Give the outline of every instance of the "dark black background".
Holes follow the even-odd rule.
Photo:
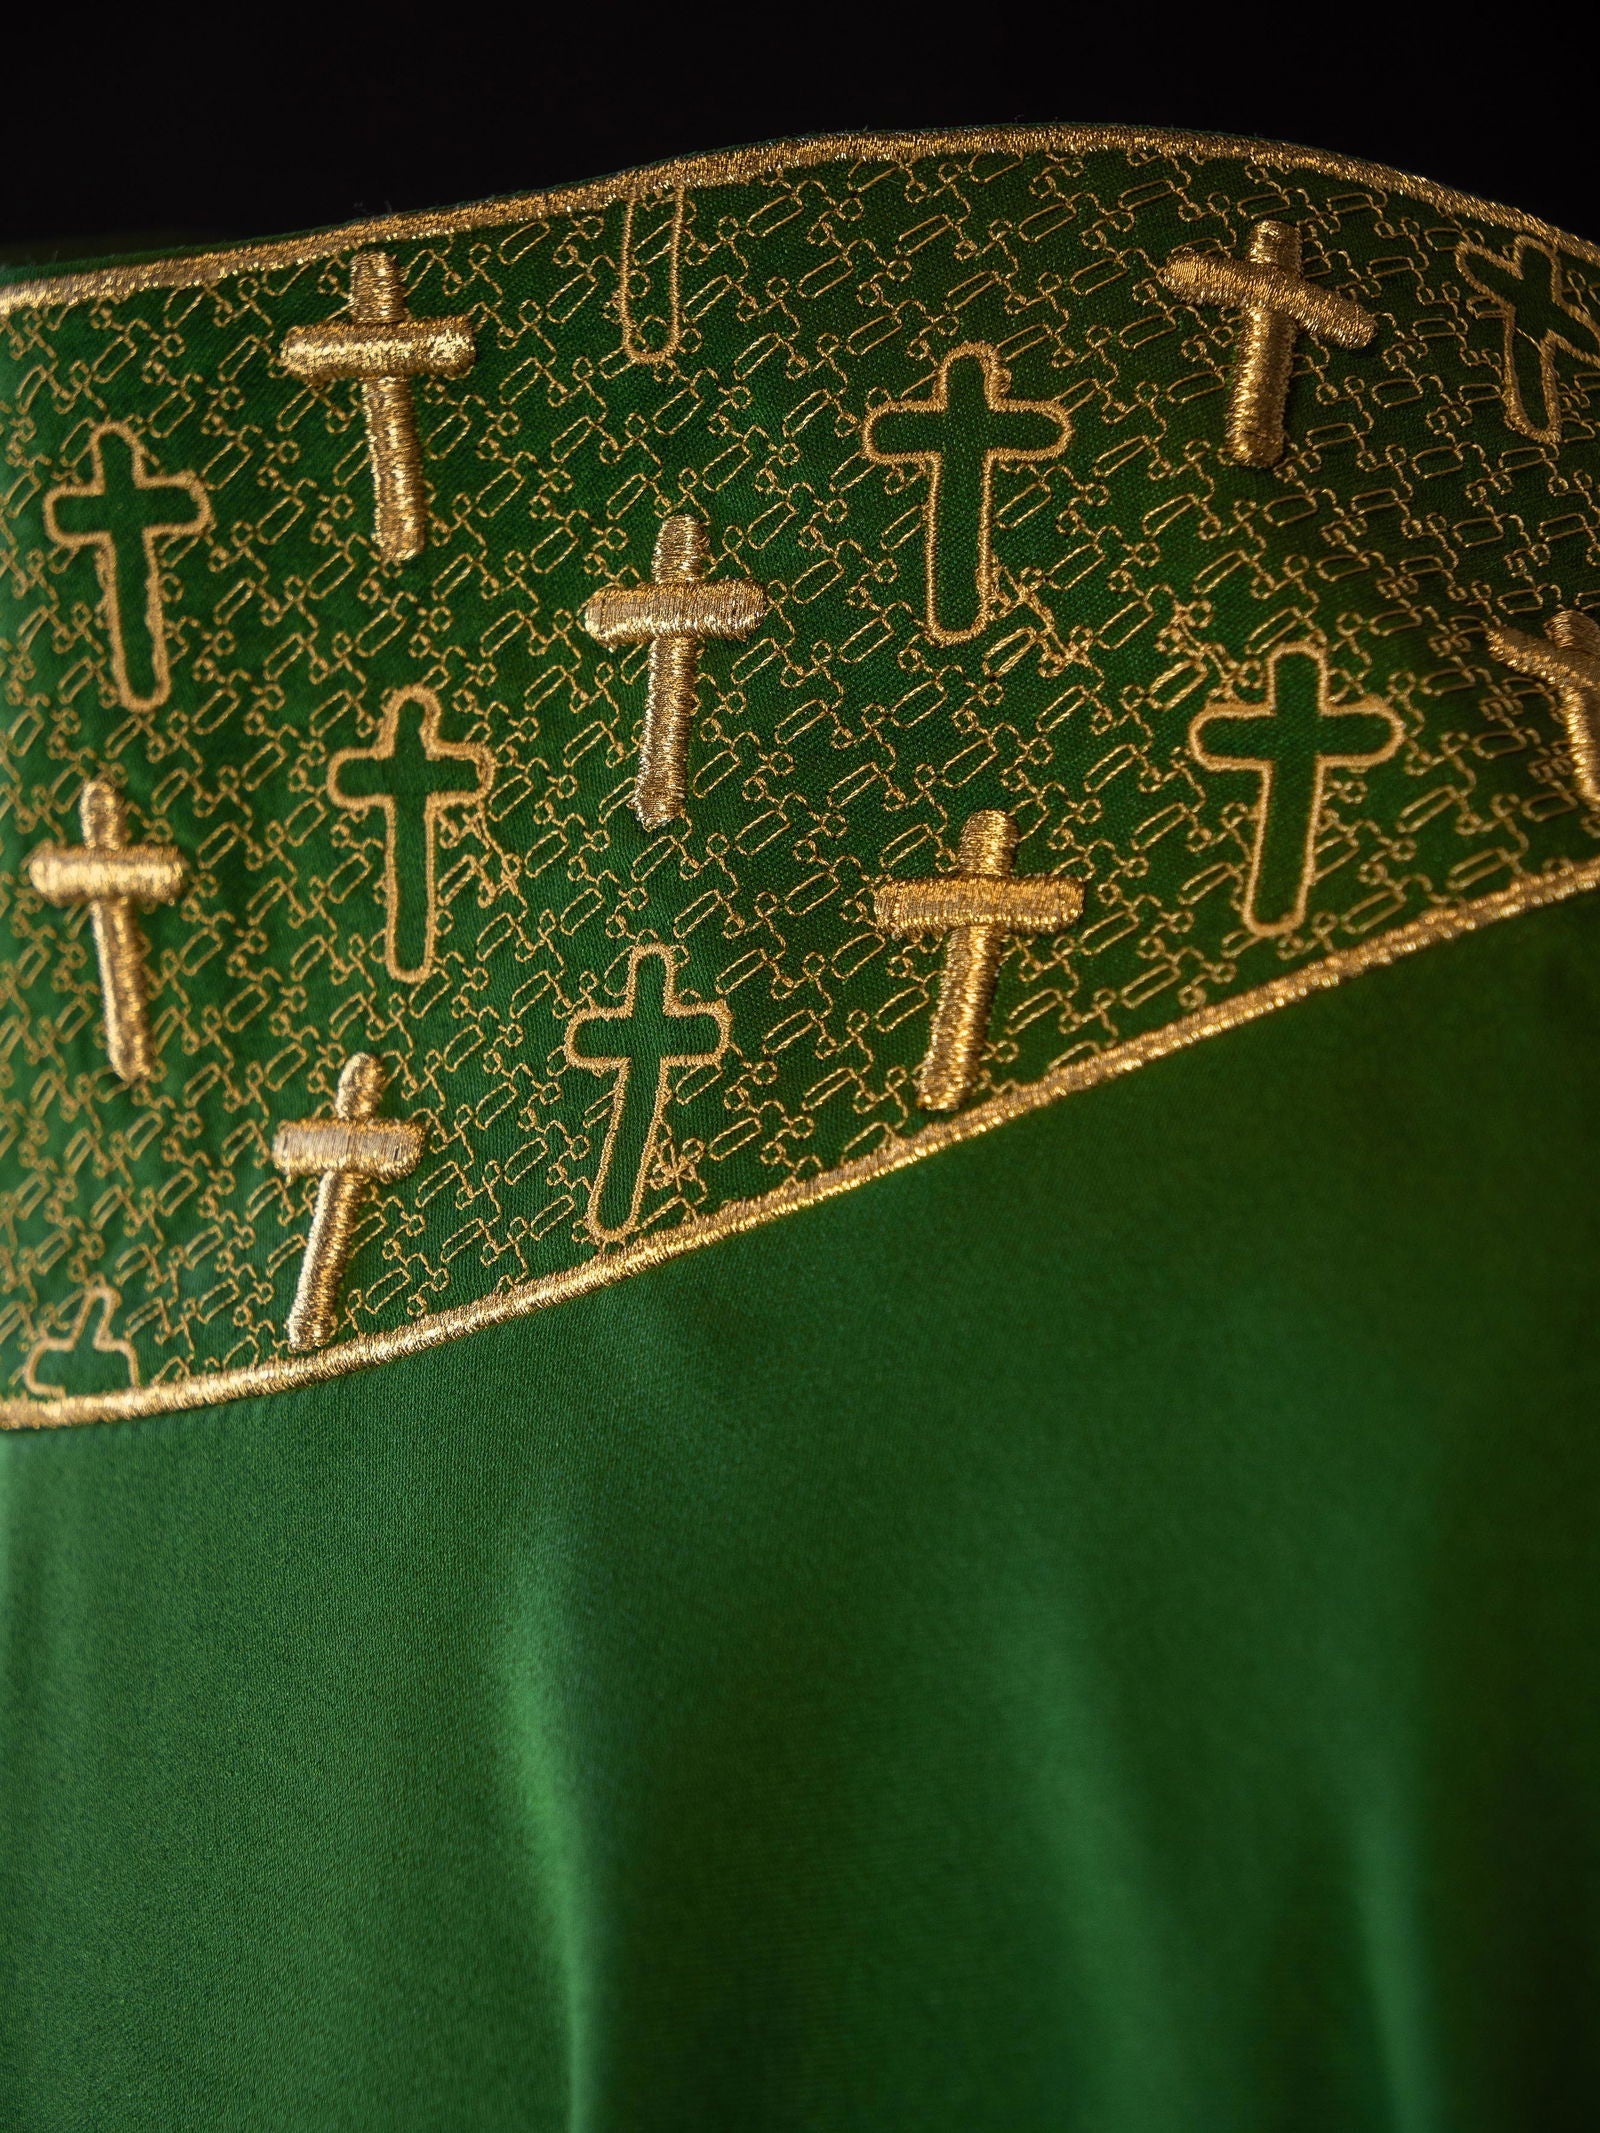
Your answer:
[[[397,208],[435,206],[582,179],[680,154],[787,135],[1025,121],[1127,121],[1289,140],[1381,161],[1532,210],[1590,237],[1600,237],[1599,76],[1562,10],[1296,5],[1241,9],[1217,0],[1178,15],[1125,4],[1086,9],[955,0],[945,9],[787,5],[623,11],[591,4],[491,10],[439,0],[427,8],[269,7],[191,14],[154,5],[110,28],[88,12],[31,1],[28,22],[0,33],[7,84],[0,118],[1,252],[39,261],[169,242],[276,234]]]

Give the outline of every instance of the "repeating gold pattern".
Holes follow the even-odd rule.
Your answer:
[[[1519,237],[1558,262],[1560,300],[1585,316],[1600,255],[1525,218],[1362,166],[1257,145],[1102,131],[802,144],[521,202],[1,291],[8,576],[0,1107],[0,1352],[13,1424],[134,1414],[291,1385],[464,1333],[797,1208],[1407,952],[1596,884],[1600,847],[1545,680],[1501,663],[1486,638],[1576,607],[1600,526],[1583,336],[1535,350],[1552,398],[1534,435],[1512,420],[1504,305],[1461,269],[1478,252],[1515,263]],[[337,311],[358,248],[393,252],[418,315],[470,318],[478,360],[466,377],[411,386],[433,503],[426,549],[402,569],[373,551],[365,422],[353,396],[284,381],[284,337]],[[648,652],[596,645],[582,621],[591,594],[638,569],[664,519],[689,512],[715,528],[719,570],[764,588],[764,626],[707,664],[687,770],[688,815],[644,836],[630,814]],[[1308,644],[1326,664],[1334,703],[1382,703],[1405,734],[1387,761],[1329,770],[1302,921],[1267,934],[1246,922],[1260,801],[1190,751],[1205,707],[1263,704],[1275,654]],[[1069,881],[1085,898],[1075,929],[1008,941],[969,1107],[930,1121],[917,1086],[941,978],[933,944],[884,938],[875,888],[956,868],[962,825],[986,809],[1016,822],[1019,875]],[[116,767],[152,840],[184,853],[192,888],[151,934],[159,1077],[122,1090],[97,1062],[98,983],[79,930],[30,888],[20,855],[63,834],[83,781]],[[929,403],[954,350],[991,348],[1017,401],[1057,407],[1072,436],[1053,457],[995,469],[987,616],[969,638],[927,629],[928,476],[864,449],[876,411]],[[82,480],[91,438],[132,411],[153,464],[193,470],[212,520],[160,549],[168,697],[128,703],[81,562],[49,538],[45,498]],[[1340,291],[1379,322],[1366,351],[1302,341],[1287,386],[1288,448],[1269,472],[1238,466],[1224,428],[1237,325],[1164,285],[1174,254],[1237,255],[1263,220],[1297,230],[1307,281]],[[427,1148],[414,1173],[354,1210],[337,1303],[348,1338],[296,1354],[283,1327],[306,1236],[303,1198],[270,1159],[277,1123],[325,1110],[352,1049],[378,1057]],[[460,748],[493,765],[472,803],[439,812],[427,968],[394,956],[379,809],[353,813],[329,765],[381,753],[382,706],[427,690]],[[623,1072],[600,1073],[595,1024],[628,1006],[643,962],[665,963],[695,1012],[726,1015],[723,1040],[667,1074],[625,1225],[598,1219]],[[131,1362],[121,1390],[71,1375],[102,1289]]]

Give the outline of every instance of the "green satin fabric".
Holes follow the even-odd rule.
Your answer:
[[[5,1532],[0,2124],[29,2133],[569,2129],[576,2133],[1267,2133],[1520,2133],[1592,2125],[1600,2078],[1595,2012],[1599,1432],[1600,932],[1587,902],[1491,929],[1099,1089],[858,1193],[522,1323],[293,1397],[0,1443]]]

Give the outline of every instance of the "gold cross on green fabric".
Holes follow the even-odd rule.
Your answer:
[[[51,539],[72,550],[91,549],[98,569],[118,699],[129,708],[151,708],[166,700],[170,686],[157,542],[206,529],[212,516],[205,490],[194,473],[163,476],[152,472],[138,437],[122,423],[97,426],[90,438],[92,477],[86,484],[58,486],[44,498],[45,524]]]
[[[1327,774],[1334,768],[1368,768],[1387,760],[1399,746],[1404,730],[1395,712],[1371,699],[1346,708],[1329,702],[1326,660],[1314,646],[1293,646],[1275,651],[1270,660],[1267,703],[1257,706],[1228,702],[1211,705],[1191,722],[1189,744],[1195,759],[1209,771],[1250,773],[1259,790],[1253,850],[1241,913],[1252,930],[1263,935],[1291,931],[1304,920],[1315,864],[1315,845]]]
[[[1302,333],[1350,350],[1367,346],[1376,331],[1376,319],[1352,300],[1306,279],[1301,271],[1301,236],[1295,225],[1269,219],[1253,225],[1244,260],[1213,254],[1175,256],[1159,270],[1164,285],[1190,302],[1233,309],[1241,316],[1226,421],[1227,450],[1241,464],[1265,468],[1280,460],[1286,443],[1285,421],[1295,346]]]
[[[975,637],[987,623],[993,595],[992,519],[994,471],[999,464],[1056,458],[1071,436],[1068,418],[1054,402],[1008,398],[1009,377],[994,346],[976,342],[953,349],[941,363],[935,388],[928,400],[892,402],[866,417],[863,450],[874,461],[921,465],[928,479],[925,525],[925,610],[927,633],[940,642],[956,642]]]
[[[673,952],[662,946],[642,945],[632,949],[623,1003],[617,1008],[582,1010],[566,1026],[564,1048],[568,1063],[595,1073],[612,1073],[616,1076],[604,1143],[591,1190],[587,1221],[591,1233],[600,1241],[621,1238],[637,1226],[644,1189],[669,1095],[672,1067],[716,1064],[726,1047],[731,1029],[731,1013],[722,1000],[691,1004],[678,997]],[[582,1032],[591,1032],[592,1051],[579,1041]]]
[[[634,812],[642,827],[652,830],[684,816],[688,740],[697,700],[701,645],[711,639],[743,639],[768,612],[763,589],[745,578],[703,582],[710,549],[704,524],[692,514],[680,513],[664,519],[655,542],[652,579],[646,586],[609,586],[591,596],[582,613],[587,632],[605,645],[650,644],[645,718],[633,799]]]
[[[1585,611],[1563,608],[1549,618],[1544,639],[1534,638],[1507,625],[1491,624],[1487,632],[1488,646],[1496,658],[1515,670],[1544,681],[1555,691],[1559,710],[1566,730],[1577,784],[1582,797],[1591,804],[1600,803],[1600,628]]]
[[[33,887],[47,903],[89,908],[98,964],[107,1054],[114,1072],[129,1085],[152,1078],[158,1066],[148,1012],[145,944],[135,906],[175,903],[187,884],[187,869],[180,853],[172,846],[128,843],[126,807],[122,795],[109,780],[100,777],[86,782],[80,797],[81,847],[44,845],[29,855],[28,874]]]
[[[394,691],[386,702],[378,739],[371,748],[340,751],[329,761],[328,793],[336,805],[354,814],[380,808],[384,818],[385,961],[391,975],[411,982],[424,978],[433,966],[438,920],[436,872],[438,827],[445,810],[481,803],[489,791],[494,767],[489,751],[475,744],[446,742],[439,736],[440,703],[430,690],[414,686]]]
[[[1560,253],[1525,237],[1516,239],[1509,259],[1463,240],[1456,253],[1457,263],[1468,282],[1482,294],[1492,297],[1501,314],[1503,334],[1503,395],[1508,426],[1547,443],[1560,441],[1562,410],[1556,359],[1558,352],[1593,365],[1600,357],[1600,327],[1568,294]]]
[[[331,1117],[293,1121],[277,1128],[272,1151],[273,1164],[289,1178],[316,1177],[318,1188],[294,1300],[285,1326],[289,1348],[305,1352],[326,1345],[337,1328],[340,1292],[354,1247],[357,1219],[375,1184],[395,1182],[414,1171],[423,1151],[424,1131],[415,1121],[376,1117],[388,1081],[381,1062],[371,1053],[355,1053],[346,1060],[339,1077]]]
[[[1085,901],[1080,883],[1055,876],[1015,877],[1012,870],[1018,827],[1007,811],[974,811],[962,829],[956,874],[882,884],[874,893],[877,924],[890,933],[943,932],[947,937],[944,967],[929,1045],[918,1075],[919,1100],[929,1110],[952,1111],[966,1102],[976,1081],[988,1030],[999,963],[1009,935],[1061,933],[1076,922]]]
[[[374,533],[380,554],[388,561],[408,561],[420,554],[427,540],[427,507],[411,382],[419,377],[460,378],[473,368],[475,339],[470,319],[463,315],[417,319],[406,308],[404,283],[393,255],[383,251],[365,251],[352,258],[349,312],[345,318],[291,329],[280,352],[286,370],[316,387],[348,379],[361,382],[375,497]]]
[[[61,1336],[41,1335],[27,1356],[22,1377],[27,1390],[39,1397],[119,1391],[140,1385],[139,1359],[133,1344],[114,1331],[120,1293],[100,1276],[93,1277],[82,1294],[70,1322]]]

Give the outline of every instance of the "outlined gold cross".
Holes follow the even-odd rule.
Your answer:
[[[285,1325],[290,1350],[303,1351],[324,1347],[336,1331],[340,1294],[354,1244],[355,1224],[374,1184],[394,1182],[415,1170],[423,1151],[423,1128],[412,1120],[379,1119],[376,1114],[388,1080],[380,1061],[369,1053],[355,1053],[346,1060],[337,1085],[332,1115],[280,1125],[272,1149],[273,1164],[289,1178],[317,1176],[319,1183],[293,1304]]]
[[[83,786],[79,806],[84,842],[81,846],[42,845],[29,856],[26,869],[32,886],[48,902],[62,907],[88,906],[97,955],[107,1053],[114,1072],[129,1085],[151,1078],[158,1071],[147,1003],[146,945],[134,906],[174,903],[186,887],[187,869],[175,846],[128,843],[126,802],[106,778],[95,778]]]
[[[973,341],[950,350],[942,358],[930,396],[925,400],[891,402],[870,412],[862,426],[862,450],[867,458],[883,464],[910,464],[923,470],[927,484],[924,518],[925,629],[937,643],[957,643],[976,637],[988,626],[996,592],[992,537],[994,478],[998,466],[1055,459],[1064,452],[1072,434],[1069,416],[1054,400],[1023,400],[1010,395],[1010,374],[994,345]]]
[[[449,811],[482,806],[496,773],[493,755],[478,743],[446,741],[438,732],[444,709],[433,690],[414,684],[392,690],[384,702],[378,735],[371,747],[338,750],[328,764],[327,791],[334,804],[352,815],[378,810],[384,822],[385,963],[390,975],[409,983],[418,983],[433,972],[439,925],[437,850],[440,828]]]
[[[684,816],[688,736],[696,708],[701,645],[709,639],[743,639],[765,618],[769,604],[762,588],[746,578],[703,582],[710,552],[706,528],[696,516],[680,512],[663,521],[655,544],[652,580],[644,585],[607,587],[594,594],[583,608],[583,625],[590,635],[609,646],[647,642],[650,648],[645,720],[632,806],[640,825],[651,830]]]
[[[713,1066],[721,1060],[731,1037],[732,1015],[724,1000],[686,1000],[676,991],[677,959],[671,948],[647,942],[631,948],[623,1001],[614,1008],[585,1007],[567,1021],[562,1045],[568,1063],[594,1073],[614,1076],[609,1114],[585,1219],[591,1235],[600,1243],[614,1243],[638,1227],[646,1184],[660,1140],[675,1067]],[[579,1040],[587,1033],[594,1050]]]
[[[1491,624],[1487,633],[1490,650],[1499,662],[1552,686],[1566,731],[1579,790],[1588,802],[1600,805],[1600,626],[1580,610],[1559,610],[1548,619],[1545,639],[1534,638],[1507,626]]]
[[[984,809],[971,814],[962,830],[956,873],[880,885],[875,892],[875,919],[881,930],[898,935],[937,931],[948,935],[943,972],[930,1041],[918,1078],[918,1097],[926,1110],[958,1110],[972,1093],[986,1041],[999,962],[1010,934],[1055,934],[1069,929],[1081,914],[1085,895],[1079,882],[1052,876],[1016,877],[1011,870],[1019,830],[1013,818],[1003,810]]]
[[[1591,369],[1600,353],[1600,328],[1568,282],[1561,251],[1527,236],[1517,236],[1508,259],[1463,237],[1455,252],[1456,265],[1473,290],[1491,299],[1500,317],[1502,336],[1502,399],[1508,427],[1541,442],[1559,445],[1564,422],[1557,356],[1562,355]]]
[[[171,682],[157,543],[174,537],[198,535],[212,525],[211,505],[204,485],[193,471],[167,475],[156,472],[138,435],[125,423],[107,422],[92,429],[89,440],[90,480],[59,485],[44,496],[44,523],[51,540],[72,551],[88,549],[94,556],[110,645],[113,679],[118,701],[132,709],[152,709],[168,699]]]
[[[1251,852],[1239,913],[1251,931],[1261,935],[1292,933],[1304,923],[1316,874],[1317,845],[1329,772],[1373,769],[1392,758],[1405,738],[1404,721],[1384,701],[1337,702],[1326,652],[1314,643],[1279,646],[1268,655],[1265,700],[1257,705],[1226,697],[1211,700],[1189,723],[1190,755],[1209,772],[1244,774],[1255,782],[1257,794]]]
[[[1301,333],[1351,350],[1367,346],[1376,331],[1376,319],[1357,303],[1306,279],[1301,272],[1301,237],[1295,225],[1264,219],[1253,226],[1243,262],[1225,255],[1183,255],[1170,258],[1158,271],[1164,286],[1191,303],[1236,309],[1241,315],[1226,424],[1227,449],[1239,463],[1262,468],[1275,464],[1285,450],[1285,421],[1294,350]]]
[[[316,387],[353,379],[362,384],[369,453],[375,488],[375,535],[380,554],[388,561],[408,561],[423,551],[427,532],[427,504],[411,384],[418,376],[456,378],[469,372],[476,357],[472,321],[463,315],[418,319],[408,313],[399,265],[387,251],[366,251],[352,257],[349,311],[345,318],[294,328],[285,337],[280,357],[291,374]]]

